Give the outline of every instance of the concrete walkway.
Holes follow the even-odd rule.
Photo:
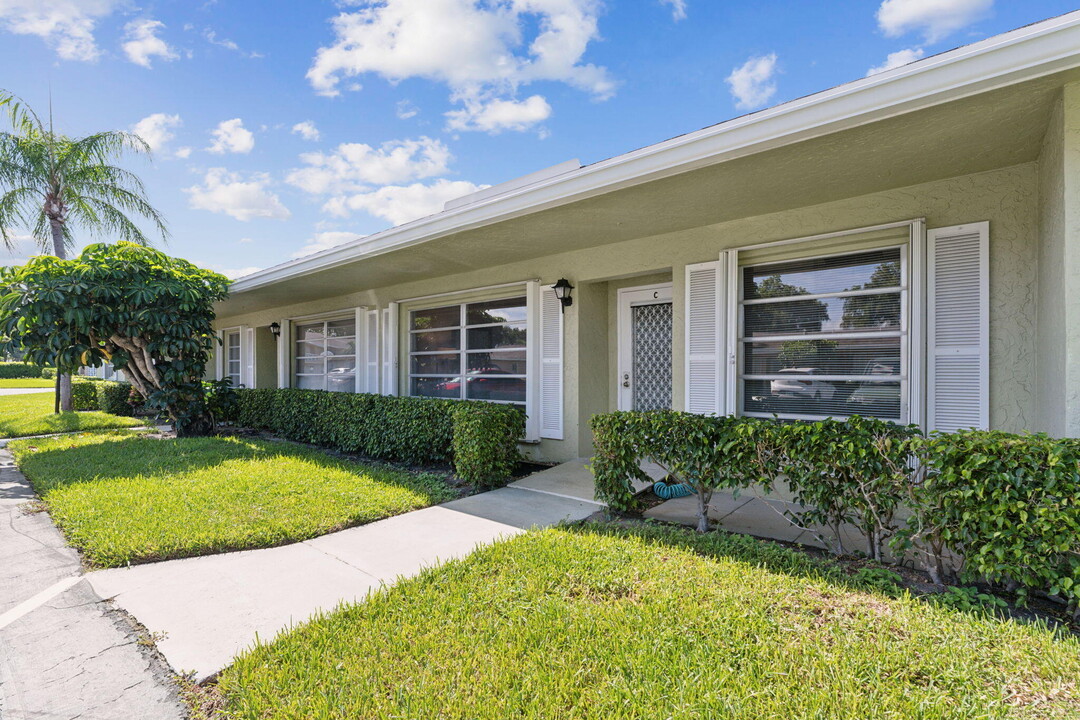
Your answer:
[[[36,393],[54,392],[53,388],[0,388],[0,396],[11,395],[16,395]]]
[[[37,498],[6,451],[0,451],[0,716],[5,720],[55,719],[132,720],[174,720],[185,716],[166,669],[138,640],[138,635],[128,618],[98,596],[81,576],[78,555],[68,546],[45,512],[26,513],[24,504]]]
[[[164,634],[157,646],[176,671],[192,672],[199,681],[216,673],[258,638],[266,640],[319,611],[331,610],[341,603],[362,600],[370,592],[447,560],[464,556],[480,545],[537,527],[584,519],[604,506],[593,498],[593,480],[583,461],[574,461],[533,475],[503,488],[287,546],[141,565],[135,567],[92,572],[86,576],[94,590],[134,615],[150,632]]]

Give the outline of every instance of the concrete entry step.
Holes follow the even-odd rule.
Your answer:
[[[512,483],[507,487],[536,491],[560,497],[575,499],[602,505],[596,500],[594,478],[587,466],[591,459],[578,458],[528,476]],[[663,479],[667,473],[656,464],[643,462],[642,467],[653,481]],[[639,492],[649,487],[651,483],[634,481],[635,492]]]

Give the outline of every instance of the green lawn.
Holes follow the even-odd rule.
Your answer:
[[[802,720],[1069,718],[1080,716],[1080,642],[1044,628],[955,611],[907,597],[896,599],[866,592],[790,550],[744,537],[715,534],[703,537],[661,528],[619,530],[604,526],[540,531],[502,542],[300,626],[270,643],[246,652],[220,676],[221,718],[563,718],[568,719],[655,718]]]
[[[55,380],[44,379],[40,378],[10,378],[6,379],[0,379],[0,389],[15,389],[38,388],[51,388],[55,387]]]
[[[54,398],[52,393],[32,393],[27,394],[0,396],[0,438],[6,438],[74,431],[130,427],[143,424],[143,421],[132,418],[117,416],[101,412],[85,412],[53,414]]]
[[[43,440],[25,440],[10,444],[15,458],[70,543],[81,551],[92,566],[102,567],[269,546],[301,540],[413,510],[449,499],[450,491],[438,478],[388,469],[372,468],[330,457],[324,453],[290,444],[220,437],[177,439],[157,439],[129,433],[90,434]]]

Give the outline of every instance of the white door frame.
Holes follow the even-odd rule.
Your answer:
[[[631,410],[633,406],[633,352],[632,307],[643,305],[673,303],[673,283],[665,283],[619,289],[617,293],[618,357],[617,377],[618,387],[618,410]]]

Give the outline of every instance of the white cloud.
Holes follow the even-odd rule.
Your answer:
[[[184,146],[177,149],[174,154],[178,158],[185,159],[191,156],[193,148]]]
[[[0,266],[12,266],[25,264],[31,257],[41,254],[42,249],[39,243],[29,234],[8,228],[8,238],[11,244],[10,250],[0,243]]]
[[[605,68],[582,60],[590,42],[599,38],[598,22],[601,0],[511,0],[496,2],[473,0],[357,0],[362,7],[354,12],[343,12],[332,20],[335,43],[319,49],[306,76],[316,91],[327,96],[339,95],[342,80],[372,73],[394,84],[409,78],[422,78],[447,84],[455,101],[489,102],[496,97],[512,97],[517,88],[535,81],[559,81],[582,90],[601,100],[614,95],[615,85]]]
[[[291,255],[291,257],[296,258],[302,257],[326,250],[359,238],[364,236],[356,233],[341,231],[325,231],[316,233],[313,237],[309,238],[305,245]]]
[[[677,21],[685,19],[687,15],[687,9],[686,0],[661,0],[661,3],[671,6],[673,19]]]
[[[920,32],[927,43],[934,43],[986,16],[992,8],[994,0],[883,0],[877,12],[877,18],[880,29],[886,36],[895,37],[914,31]]]
[[[164,113],[154,113],[140,120],[132,126],[132,132],[141,137],[150,147],[153,152],[161,152],[165,150],[167,145],[175,136],[173,129],[182,126],[182,119],[178,114],[172,115]],[[177,151],[176,155],[180,156],[180,151]]]
[[[234,118],[220,123],[211,133],[213,140],[212,145],[206,149],[210,152],[218,154],[231,153],[248,153],[253,149],[255,144],[254,135],[248,130],[244,128],[242,119]]]
[[[333,198],[324,205],[323,209],[331,214],[342,217],[347,216],[354,211],[363,211],[397,225],[440,212],[447,200],[458,198],[483,188],[470,182],[439,179],[430,184],[416,183],[405,186],[386,186],[374,191]]]
[[[8,31],[17,34],[38,36],[57,52],[60,58],[68,60],[95,61],[100,55],[100,51],[96,44],[93,33],[97,20],[110,14],[122,4],[124,0],[0,0],[0,21]]]
[[[243,237],[238,240],[238,242],[244,244],[253,243],[254,239],[250,237]]]
[[[768,55],[749,58],[744,64],[734,69],[726,79],[738,109],[753,109],[765,105],[773,96],[777,90],[774,78],[777,68],[777,55],[773,53]]]
[[[923,57],[923,50],[920,48],[909,48],[888,54],[884,63],[878,66],[871,67],[867,73],[867,77],[883,72],[911,63]]]
[[[373,185],[397,184],[441,175],[447,172],[452,156],[448,148],[439,140],[423,136],[417,139],[396,140],[385,142],[377,149],[363,143],[342,143],[332,153],[314,152],[301,154],[300,159],[308,166],[291,171],[286,178],[287,182],[312,194],[339,194],[355,190],[364,190]]]
[[[122,48],[130,61],[150,69],[154,56],[166,61],[176,60],[179,56],[168,44],[156,35],[166,26],[162,22],[150,19],[141,19],[127,23],[124,28],[125,41]]]
[[[552,109],[544,97],[538,95],[534,95],[522,101],[496,99],[487,102],[467,100],[465,109],[447,112],[448,128],[454,130],[477,130],[492,133],[498,133],[504,130],[524,131],[550,117]]]
[[[270,182],[269,176],[263,173],[255,173],[246,180],[238,173],[232,173],[223,168],[211,168],[206,174],[202,185],[189,187],[183,191],[189,195],[189,204],[191,208],[226,214],[240,221],[248,221],[254,218],[264,218],[284,220],[290,217],[291,213],[281,202],[278,196],[268,190]]]
[[[292,127],[291,132],[300,135],[304,140],[313,141],[318,141],[320,138],[320,133],[313,121],[308,120],[296,124]]]
[[[233,280],[261,271],[264,268],[253,266],[238,268],[224,268],[219,265],[211,265],[208,269],[212,270]]]
[[[265,57],[262,53],[252,51],[250,52],[241,49],[237,43],[230,39],[224,38],[219,38],[216,32],[209,28],[204,28],[202,35],[210,44],[230,50],[248,58],[255,59]]]
[[[405,120],[414,117],[419,113],[419,109],[409,100],[402,100],[397,102],[396,107],[396,116],[400,119]]]

